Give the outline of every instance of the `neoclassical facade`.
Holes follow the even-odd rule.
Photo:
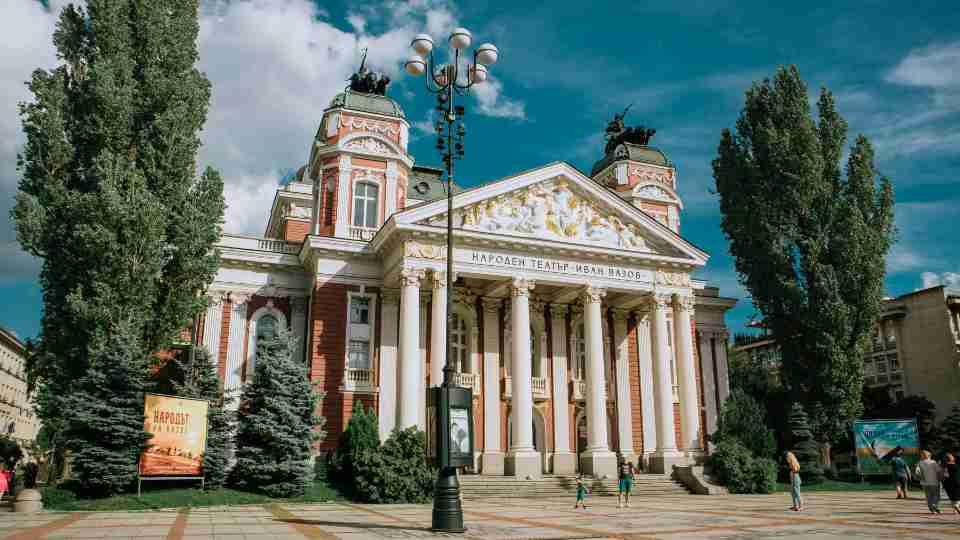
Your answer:
[[[324,114],[307,162],[293,181],[277,190],[263,238],[225,234],[219,244],[223,263],[210,290],[213,301],[203,318],[198,337],[215,357],[226,392],[236,394],[254,370],[257,340],[283,326],[300,338],[298,355],[310,368],[311,379],[325,394],[320,406],[328,432],[317,451],[333,450],[357,400],[378,412],[381,438],[394,429],[425,425],[426,388],[441,383],[447,334],[452,339],[456,384],[473,389],[476,457],[472,472],[490,475],[614,474],[617,452],[655,472],[703,455],[705,434],[715,430],[719,405],[728,394],[725,313],[736,302],[691,274],[705,265],[708,255],[679,236],[682,208],[675,167],[659,149],[625,140],[612,142],[589,177],[566,163],[556,162],[455,193],[453,216],[448,216],[439,169],[418,166],[407,150],[409,123],[390,97],[346,91],[336,96]],[[446,276],[446,219],[455,220],[454,276]],[[454,279],[454,317],[446,320],[446,282]]]

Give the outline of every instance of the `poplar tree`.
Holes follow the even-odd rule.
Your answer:
[[[778,344],[782,355],[781,377],[793,401],[806,404],[816,439],[824,444],[840,439],[861,410],[862,355],[881,308],[886,255],[894,237],[892,185],[877,173],[871,143],[859,135],[850,149],[844,176],[840,167],[847,140],[847,124],[836,109],[832,93],[822,88],[817,105],[818,122],[811,115],[807,91],[796,67],[780,68],[773,79],[754,84],[747,92],[735,132],[723,129],[713,169],[722,217],[721,227],[728,239],[739,277]]]
[[[313,478],[311,459],[312,442],[320,435],[314,431],[316,426],[322,428],[323,421],[315,415],[319,396],[311,386],[307,367],[294,359],[295,339],[283,328],[277,335],[258,337],[253,380],[243,388],[238,413],[236,444],[236,463],[231,473],[232,484],[241,489],[260,492],[272,497],[289,497],[302,495]]]
[[[207,168],[198,178],[196,155],[211,93],[209,81],[197,69],[198,0],[89,0],[86,7],[64,7],[52,38],[61,64],[51,69],[36,69],[27,85],[34,98],[20,107],[26,143],[19,158],[21,178],[12,217],[22,249],[42,259],[43,317],[36,351],[28,360],[28,377],[37,392],[38,415],[45,424],[61,426],[73,460],[73,471],[87,494],[108,494],[126,489],[136,477],[136,460],[143,443],[143,395],[152,354],[169,346],[176,335],[205,304],[199,292],[213,279],[219,259],[213,247],[220,235],[223,210],[222,181],[217,171]]]

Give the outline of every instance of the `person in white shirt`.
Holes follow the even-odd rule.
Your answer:
[[[916,477],[920,482],[924,491],[929,509],[931,513],[940,514],[941,512],[938,506],[940,499],[941,482],[943,475],[942,469],[938,463],[932,459],[932,453],[926,450],[921,451],[922,460],[917,464],[915,469]]]

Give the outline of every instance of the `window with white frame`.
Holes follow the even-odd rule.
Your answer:
[[[377,227],[379,189],[377,185],[367,182],[357,182],[354,188],[353,226],[372,229]]]
[[[347,372],[345,380],[346,389],[352,391],[372,391],[373,349],[375,302],[373,295],[349,292],[347,310],[348,324],[346,346],[346,362]]]
[[[350,324],[369,324],[370,312],[370,298],[361,296],[352,296],[350,304]]]
[[[465,323],[462,317],[454,313],[453,318],[453,323],[450,332],[450,337],[453,354],[454,367],[457,372],[468,372],[469,368],[469,348],[467,340],[467,332]]]
[[[363,369],[367,370],[371,369],[370,358],[370,346],[369,341],[357,339],[351,339],[349,344],[348,361],[348,367],[355,369]]]

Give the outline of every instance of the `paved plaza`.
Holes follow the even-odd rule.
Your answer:
[[[623,540],[709,538],[763,539],[770,538],[842,538],[883,539],[890,538],[935,539],[960,537],[960,515],[929,516],[922,500],[896,501],[888,493],[866,492],[862,493],[814,493],[806,496],[809,510],[799,514],[788,510],[788,495],[782,494],[763,496],[670,496],[635,501],[631,509],[617,509],[615,498],[593,498],[588,510],[573,510],[571,499],[524,499],[467,501],[466,521],[469,529],[462,539],[618,539]],[[427,505],[359,505],[346,503],[296,504],[152,511],[147,512],[0,514],[0,540],[19,540],[47,538],[75,539],[126,538],[169,540],[332,539],[426,538],[436,536],[428,530],[432,508]]]

